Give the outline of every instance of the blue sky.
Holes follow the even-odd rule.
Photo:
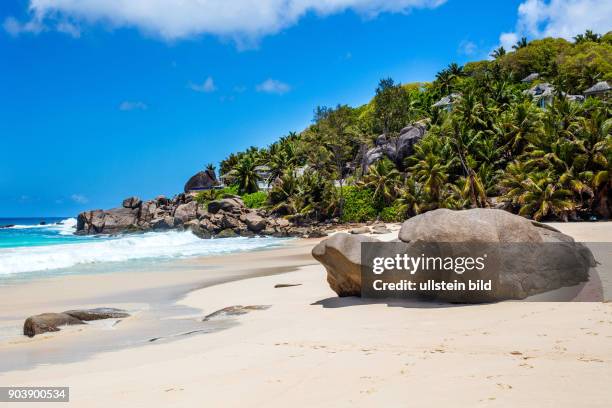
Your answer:
[[[492,48],[521,34],[532,38],[548,34],[570,35],[584,27],[573,23],[570,30],[553,7],[560,2],[519,1],[397,0],[328,1],[330,8],[282,9],[287,1],[273,0],[259,2],[269,8],[260,17],[251,2],[242,0],[247,10],[227,14],[227,10],[199,10],[192,0],[193,9],[168,17],[162,7],[167,0],[152,0],[145,16],[121,7],[126,2],[93,0],[4,1],[0,7],[0,52],[0,143],[0,217],[23,216],[73,216],[84,209],[116,207],[125,196],[137,195],[143,198],[179,193],[188,177],[210,162],[217,163],[229,153],[253,145],[264,146],[290,131],[299,131],[310,123],[314,106],[342,103],[358,105],[369,101],[380,78],[389,76],[401,82],[430,81],[436,72],[454,60],[459,63],[485,58]],[[549,16],[533,23],[527,6],[549,7]],[[221,13],[217,20],[206,19],[214,12]],[[208,17],[198,19],[200,11]]]

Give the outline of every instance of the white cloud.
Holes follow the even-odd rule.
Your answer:
[[[124,101],[119,105],[119,109],[123,111],[141,110],[145,110],[149,108],[148,107],[144,102],[138,101]]]
[[[569,39],[589,29],[602,34],[611,29],[610,23],[612,19],[612,0],[526,0],[518,6],[518,19],[515,32],[503,33],[500,37],[500,44],[509,49],[522,35],[530,38],[559,37]]]
[[[206,78],[202,84],[195,84],[190,82],[188,85],[190,89],[191,89],[197,92],[201,92],[208,93],[213,92],[217,90],[216,86],[212,77],[211,78],[210,76]]]
[[[518,42],[519,38],[517,34],[513,32],[510,32],[506,33],[501,33],[499,41],[500,41],[500,45],[504,47],[507,51],[512,50],[512,46],[516,44]]]
[[[45,29],[44,25],[38,21],[34,19],[26,23],[22,23],[12,17],[7,17],[3,23],[3,28],[6,32],[12,36],[16,37],[23,33],[28,33],[37,34]]]
[[[374,17],[383,12],[398,13],[406,13],[416,8],[436,8],[447,0],[234,0],[230,1],[216,0],[183,0],[179,2],[175,0],[30,0],[29,7],[33,20],[42,21],[62,19],[66,21],[74,21],[90,23],[102,23],[112,28],[135,27],[146,33],[168,40],[175,40],[205,34],[209,34],[233,38],[238,42],[256,41],[261,36],[274,33],[294,24],[308,12],[323,16],[350,10],[367,17]]]
[[[291,87],[287,84],[277,80],[273,79],[268,79],[255,87],[258,92],[270,93],[282,95],[290,91]]]
[[[81,204],[85,204],[89,202],[89,199],[85,196],[81,194],[72,194],[70,198],[73,201],[76,203]]]
[[[474,42],[466,40],[464,40],[460,42],[459,47],[458,49],[459,53],[466,55],[473,55],[477,50],[477,46]]]

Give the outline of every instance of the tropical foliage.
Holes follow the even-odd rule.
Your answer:
[[[612,125],[610,101],[606,96],[590,97],[583,101],[570,100],[566,95],[579,94],[601,80],[612,82],[612,33],[601,35],[588,31],[571,41],[551,38],[530,41],[523,37],[509,51],[501,47],[493,51],[491,60],[468,63],[464,67],[453,63],[439,72],[432,83],[397,84],[391,79],[381,80],[370,103],[354,108],[346,105],[316,108],[311,126],[299,133],[291,133],[266,148],[253,147],[231,155],[221,162],[220,169],[225,183],[244,195],[250,206],[260,207],[295,220],[318,221],[335,218],[345,221],[363,221],[377,218],[389,221],[399,220],[437,208],[501,207],[534,220],[608,218],[612,212]],[[381,134],[388,140],[396,140],[402,128],[417,121],[427,126],[427,133],[413,148],[412,154],[400,160],[392,155],[383,156],[367,167],[364,156]],[[552,83],[556,91],[547,105],[538,104],[525,91],[539,82]],[[441,108],[433,107],[435,102],[451,94],[455,95],[451,105]],[[520,80],[536,71],[540,77],[533,83],[524,83]],[[263,184],[269,186],[269,193],[256,193]]]

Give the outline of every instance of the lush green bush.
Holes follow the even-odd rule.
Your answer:
[[[362,188],[355,186],[347,186],[343,188],[344,204],[343,208],[342,221],[347,222],[361,222],[375,219],[377,212],[374,206],[374,200],[372,192],[368,189]]]
[[[257,192],[243,195],[242,198],[247,208],[260,208],[266,205],[268,198],[268,194],[262,190]]]
[[[403,222],[406,218],[405,210],[402,209],[400,205],[396,202],[391,206],[383,208],[380,213],[380,217],[382,221],[389,222]]]
[[[229,186],[222,189],[217,189],[205,190],[201,191],[196,194],[195,199],[199,204],[204,205],[208,204],[208,202],[216,200],[222,198],[227,195],[238,195],[238,186]]]

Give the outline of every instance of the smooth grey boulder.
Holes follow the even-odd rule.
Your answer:
[[[409,292],[405,296],[451,302],[476,303],[525,298],[558,289],[571,287],[578,288],[589,279],[590,268],[596,266],[596,262],[590,250],[570,237],[545,224],[536,223],[522,217],[499,210],[489,209],[477,209],[458,211],[439,209],[412,218],[402,225],[398,240],[372,248],[376,257],[392,257],[406,254],[413,258],[424,257],[436,257],[440,259],[465,259],[469,257],[484,257],[485,268],[459,272],[454,269],[435,267],[407,276],[405,271],[386,271],[384,277],[393,283],[408,278],[420,288],[420,283],[433,282],[452,283],[474,281],[492,281],[492,290],[445,290],[421,289]],[[363,293],[361,285],[361,243],[366,242],[381,242],[376,239],[358,235],[338,234],[319,243],[312,251],[313,257],[326,267],[329,286],[340,296],[359,296]]]
[[[363,226],[361,227],[355,228],[350,230],[349,232],[352,234],[366,234],[371,232],[369,227],[365,226]]]
[[[361,244],[364,242],[380,242],[379,240],[369,237],[361,235],[351,235],[344,233],[339,233],[324,240],[314,247],[312,251],[312,256],[318,261],[323,264],[327,271],[327,281],[330,286],[340,297],[349,296],[361,296]]]
[[[374,234],[384,234],[392,232],[384,225],[376,225],[371,228],[371,232]]]
[[[455,211],[446,209],[437,209],[414,217],[404,222],[399,233],[399,239],[405,242],[419,240],[427,242],[487,242],[491,243],[528,242],[543,242],[539,229],[530,220],[502,210],[477,208],[468,210]]]
[[[44,313],[37,315],[28,317],[24,323],[23,330],[23,334],[29,337],[33,337],[36,335],[48,332],[55,332],[60,330],[58,327],[68,325],[74,325],[85,324],[82,320],[65,313]]]

